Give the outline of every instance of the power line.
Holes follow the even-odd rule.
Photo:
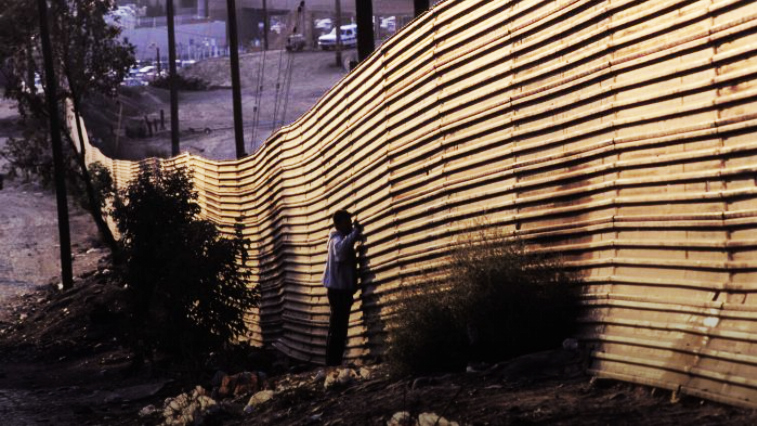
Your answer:
[[[281,75],[282,63],[283,61],[284,49],[281,49],[279,55],[279,62],[277,70],[277,77],[275,87],[276,92],[275,93],[274,106],[273,121],[275,126],[275,122],[276,124],[280,97]]]
[[[251,143],[251,152],[253,151],[254,147],[257,129],[259,122],[261,105],[263,88],[263,81],[265,65],[266,55],[266,50],[264,49],[262,53],[262,58],[260,62],[257,85],[258,89],[256,96],[256,103],[254,111],[252,132]]]

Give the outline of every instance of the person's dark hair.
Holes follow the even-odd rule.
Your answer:
[[[333,220],[334,224],[336,224],[345,221],[351,221],[352,216],[347,210],[341,209],[337,211],[336,211],[333,216]]]

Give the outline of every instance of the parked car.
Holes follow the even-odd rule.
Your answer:
[[[144,80],[140,77],[125,77],[121,84],[123,86],[135,87],[148,85],[148,82]]]
[[[319,19],[315,20],[315,28],[321,32],[326,32],[332,29],[333,25],[332,20],[328,18],[323,18],[325,19]]]
[[[355,47],[357,43],[357,24],[349,24],[341,26],[341,42],[343,47]],[[330,33],[323,35],[318,38],[318,45],[321,49],[326,50],[336,49],[336,27]]]
[[[396,30],[396,17],[394,16],[389,16],[387,17],[381,17],[380,20],[380,28],[381,28],[393,34]]]
[[[136,77],[154,77],[156,73],[157,69],[157,67],[152,65],[148,65],[138,69],[136,73],[133,75]]]
[[[293,34],[288,36],[286,41],[286,45],[285,47],[287,51],[301,51],[305,48],[306,44],[305,37],[301,34]]]

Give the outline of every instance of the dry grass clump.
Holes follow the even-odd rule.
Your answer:
[[[559,256],[528,250],[522,241],[497,233],[482,232],[459,243],[450,256],[448,266],[439,279],[430,278],[402,300],[393,324],[388,359],[394,370],[401,374],[460,370],[469,362],[495,362],[531,352],[558,347],[562,341],[573,333],[578,305],[579,280],[575,273],[566,268]]]

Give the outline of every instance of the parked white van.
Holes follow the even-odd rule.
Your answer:
[[[341,42],[343,47],[355,47],[357,43],[357,24],[349,24],[341,26]],[[336,49],[336,27],[330,33],[323,35],[318,38],[318,45],[321,49],[326,50]]]

